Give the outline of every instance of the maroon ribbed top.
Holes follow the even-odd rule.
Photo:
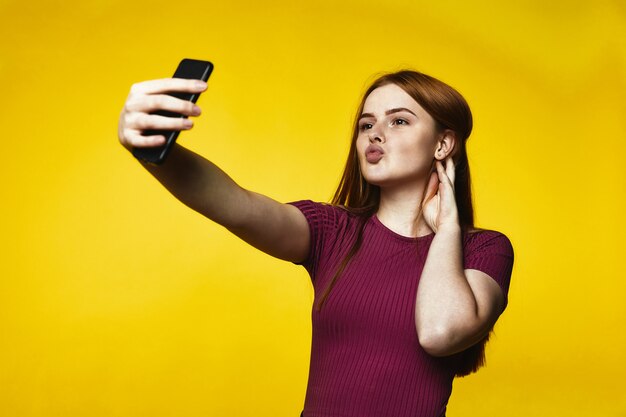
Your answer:
[[[321,311],[312,310],[312,340],[310,370],[303,417],[443,417],[461,354],[440,358],[429,356],[420,346],[416,332],[414,311],[417,287],[433,234],[417,238],[402,237],[386,227],[373,215],[366,221],[361,248],[336,282]],[[357,236],[359,218],[338,207],[306,201],[292,203],[304,213],[311,229],[311,250],[308,258],[303,264],[311,275],[315,291],[315,306]],[[506,298],[513,261],[513,250],[507,237],[495,231],[482,231],[464,236],[464,268],[484,271],[500,285]]]

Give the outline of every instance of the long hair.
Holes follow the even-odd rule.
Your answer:
[[[356,239],[346,256],[339,265],[334,275],[321,298],[317,308],[321,309],[328,295],[350,261],[357,252],[361,244],[364,225],[369,217],[378,211],[380,192],[379,187],[368,183],[361,174],[356,147],[356,141],[359,134],[358,123],[366,98],[377,88],[391,84],[399,86],[410,96],[435,120],[437,129],[441,131],[448,129],[454,131],[457,140],[453,154],[455,165],[455,196],[458,209],[460,225],[464,234],[474,229],[474,218],[472,201],[470,173],[466,149],[466,142],[472,130],[473,124],[471,111],[465,99],[455,89],[435,78],[416,71],[402,70],[402,71],[386,74],[376,79],[364,93],[356,114],[348,157],[340,182],[332,200],[331,204],[343,207],[347,210],[359,216],[360,224]],[[464,376],[475,371],[484,364],[484,346],[489,336],[462,353],[461,366],[457,372],[457,376]],[[418,213],[418,220],[421,213],[421,206]]]

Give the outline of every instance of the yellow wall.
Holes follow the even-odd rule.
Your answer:
[[[199,101],[204,113],[192,131],[182,134],[180,142],[214,160],[244,186],[285,201],[305,198],[328,200],[335,186],[344,160],[351,120],[363,87],[380,71],[411,67],[430,73],[457,87],[471,103],[476,122],[470,148],[479,225],[507,232],[517,249],[509,306],[488,349],[489,363],[479,374],[456,381],[448,416],[625,416],[626,318],[624,259],[626,168],[626,7],[622,0],[576,1],[354,1],[257,2],[253,1],[83,1],[32,2],[0,1],[0,67],[2,142],[0,160],[2,255],[0,278],[0,415],[10,416],[298,416],[304,399],[308,366],[312,289],[305,271],[256,252],[171,198],[117,143],[115,124],[131,83],[170,75],[181,57],[211,59],[216,65],[209,90]]]

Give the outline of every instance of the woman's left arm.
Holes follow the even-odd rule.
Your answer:
[[[505,306],[504,296],[500,287],[493,278],[481,271],[463,268],[462,234],[454,195],[454,165],[451,158],[447,158],[445,170],[441,162],[436,161],[437,171],[431,177],[423,208],[424,218],[435,232],[422,273],[416,296],[415,323],[420,344],[426,352],[434,356],[446,356],[462,351],[483,339],[494,325]]]

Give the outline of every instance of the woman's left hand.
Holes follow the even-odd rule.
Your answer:
[[[429,227],[436,233],[442,226],[451,225],[458,227],[459,223],[457,206],[455,198],[454,182],[455,180],[455,166],[452,157],[448,156],[445,160],[445,170],[442,161],[435,161],[436,171],[432,173],[427,186],[427,190],[422,207],[424,218]]]

